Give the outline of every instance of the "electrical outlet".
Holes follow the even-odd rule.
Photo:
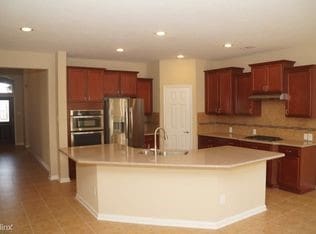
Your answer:
[[[308,133],[304,133],[304,141],[308,141]]]
[[[230,125],[229,129],[229,133],[232,133],[233,131],[233,129]]]
[[[225,194],[221,194],[219,198],[219,204],[224,205],[226,202],[226,198]]]
[[[308,136],[307,135],[308,141],[312,142],[313,140],[313,135],[314,134],[311,133],[307,134]]]
[[[255,135],[257,134],[256,129],[252,129],[252,134]]]

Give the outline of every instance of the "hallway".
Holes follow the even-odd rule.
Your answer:
[[[75,183],[69,183],[61,184],[55,181],[49,181],[47,171],[40,165],[36,159],[21,147],[4,146],[0,145],[0,233],[107,233],[152,233],[179,233],[251,233],[316,233],[316,193],[315,191],[302,195],[298,195],[280,190],[276,189],[267,189],[267,201],[268,211],[221,229],[217,231],[163,227],[97,221],[88,211],[75,200]],[[4,227],[9,228],[13,228],[13,232],[3,231]]]

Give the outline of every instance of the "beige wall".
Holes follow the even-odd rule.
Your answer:
[[[46,146],[48,150],[50,171],[50,175],[49,175],[51,179],[56,178],[58,174],[57,159],[58,159],[57,155],[57,100],[56,96],[57,92],[56,85],[56,76],[55,53],[42,53],[26,51],[0,50],[0,68],[9,68],[32,69],[43,69],[47,70],[47,83],[48,101],[47,105],[48,109],[48,122],[46,128],[49,140],[49,144]]]
[[[160,90],[160,125],[164,127],[164,113],[163,98],[164,100],[163,93],[163,87],[166,85],[188,85],[192,86],[192,133],[193,139],[192,144],[193,148],[197,148],[196,147],[197,138],[196,140],[197,130],[197,124],[196,100],[196,60],[190,59],[178,60],[180,59],[174,60],[161,60],[159,64],[159,68],[160,80],[159,78],[160,86],[159,84]]]
[[[48,110],[48,77],[47,70],[25,70],[24,74],[25,96],[25,110],[26,122],[25,124],[27,133],[26,137],[30,152],[49,170],[50,163],[49,144],[49,130],[47,126],[49,125]]]
[[[147,68],[148,78],[153,78],[153,112],[159,112],[160,110],[160,93],[159,82],[160,84],[159,77],[160,77],[159,70],[159,61],[152,61],[154,62],[150,62],[147,64]]]
[[[0,69],[0,77],[8,78],[14,81],[14,116],[15,138],[15,144],[18,145],[24,145],[24,104],[23,83],[23,71],[20,69],[2,69],[4,68]]]

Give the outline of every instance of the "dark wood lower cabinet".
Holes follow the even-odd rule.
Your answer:
[[[231,145],[255,149],[280,152],[285,154],[285,157],[278,159],[267,161],[266,181],[267,187],[278,187],[281,189],[301,194],[315,189],[316,181],[316,146],[301,147],[297,147],[281,145],[276,145],[261,143],[232,139],[216,137],[213,137],[198,135],[198,149],[227,145]]]
[[[73,160],[69,158],[68,159],[69,178],[71,179],[74,180],[76,179],[76,162]]]
[[[315,189],[315,179],[316,157],[316,151],[314,146],[299,148],[300,147],[284,146],[279,146],[279,152],[285,153],[285,156],[279,160],[279,168],[278,179],[279,187],[285,190],[297,193],[304,193]]]
[[[266,180],[266,185],[269,187],[278,187],[278,163],[279,159],[275,159],[273,160],[269,160],[267,161]],[[277,151],[277,147],[276,145],[260,143],[254,142],[240,141],[240,147],[244,147],[249,148],[261,150],[272,151]]]
[[[144,140],[144,146],[142,147],[147,148],[154,148],[154,135],[145,135]],[[157,137],[157,147],[159,147],[159,136],[158,138],[159,134]]]

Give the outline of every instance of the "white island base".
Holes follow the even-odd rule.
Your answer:
[[[120,166],[99,164],[83,164],[77,163],[77,199],[99,220],[156,225],[213,229],[217,229],[266,210],[265,201],[265,195],[266,161],[260,161],[241,166],[229,168],[206,168],[164,167]]]

